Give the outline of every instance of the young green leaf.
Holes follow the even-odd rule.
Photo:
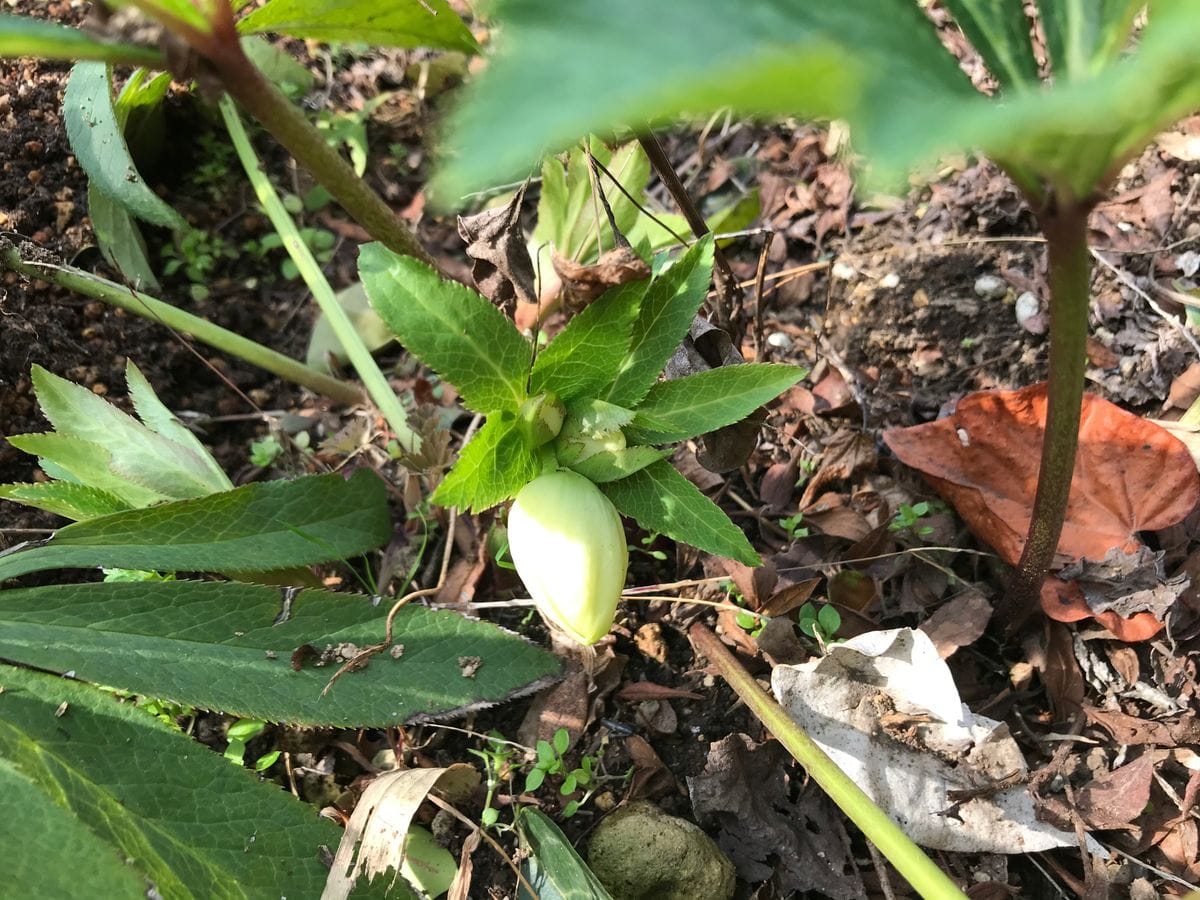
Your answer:
[[[92,519],[133,508],[118,496],[92,486],[64,481],[52,481],[39,483],[0,485],[0,498],[45,510],[73,520]]]
[[[752,566],[761,565],[761,560],[744,534],[719,507],[706,497],[667,461],[663,459],[625,478],[599,486],[621,513],[632,518],[647,530],[656,532],[714,554],[731,558]]]
[[[270,32],[328,42],[359,43],[397,47],[428,47],[474,53],[478,51],[478,45],[463,21],[452,11],[445,0],[398,0],[382,5],[374,0],[272,0],[241,20],[237,26],[242,33]]]
[[[112,99],[109,68],[102,62],[80,62],[73,67],[64,96],[63,111],[69,140],[81,166],[98,189],[133,215],[151,223],[178,230],[186,230],[188,226],[176,211],[158,197],[142,178],[134,165],[117,119]]]
[[[512,497],[538,473],[537,460],[525,441],[517,417],[505,413],[491,415],[469,443],[463,448],[457,461],[430,498],[433,503],[478,511],[486,509]]]
[[[359,259],[360,280],[373,307],[410,352],[457,388],[464,404],[470,409],[487,414],[502,410],[516,412],[527,395],[526,388],[533,348],[504,315],[479,294],[459,284],[443,280],[433,269],[410,257],[399,256],[376,242],[361,247]]]
[[[6,892],[23,897],[76,896],[84,877],[88,897],[144,897],[150,884],[158,896],[173,898],[266,898],[319,896],[327,873],[318,856],[321,846],[335,846],[340,830],[273,784],[266,784],[141,710],[82,684],[6,666],[0,669],[0,752],[7,783],[19,775],[18,790],[27,797],[31,786],[42,796],[29,821],[24,806],[11,806],[16,797],[6,792],[6,804],[23,814],[4,817],[22,828],[16,843],[23,851],[0,854]],[[63,866],[75,881],[65,892],[39,892],[36,886],[62,880],[62,874],[34,872],[25,880],[29,868],[55,868],[54,859],[72,845],[81,852]],[[138,890],[130,894],[111,863],[90,867],[99,843],[104,846],[110,859],[131,876]],[[30,839],[70,817],[76,823],[47,842]],[[47,802],[61,813],[50,813]]]
[[[12,446],[27,453],[38,456],[39,464],[45,473],[52,478],[70,483],[84,484],[118,498],[126,508],[143,508],[169,499],[164,493],[142,485],[114,470],[115,462],[108,449],[100,445],[68,434],[43,433],[11,436],[8,440]]]
[[[628,354],[618,370],[612,385],[604,399],[620,406],[633,408],[642,400],[688,331],[696,312],[704,301],[711,279],[713,256],[712,236],[704,236],[667,270],[652,281],[642,300]]]
[[[165,58],[159,49],[104,41],[76,29],[53,22],[16,15],[0,14],[0,58],[31,57],[66,60],[92,60],[114,64],[141,64],[153,66],[165,65]]]
[[[347,480],[340,473],[253,484],[205,497],[127,511],[64,527],[47,540],[0,552],[0,581],[44,569],[100,566],[159,571],[255,572],[344,559],[381,545],[392,531],[384,483],[369,470],[359,469]]]
[[[671,443],[709,432],[741,420],[759,407],[795,384],[808,373],[802,368],[781,364],[755,364],[719,367],[680,378],[656,383],[636,410],[633,425],[626,431],[630,440],[653,444]]]
[[[524,874],[540,900],[612,900],[610,895],[591,870],[577,854],[567,839],[549,817],[534,807],[524,807],[518,818],[518,828],[522,846],[529,854],[523,865]],[[522,884],[519,896],[520,900],[534,900]]]
[[[629,351],[631,330],[650,282],[638,281],[613,287],[571,319],[567,325],[537,357],[531,373],[531,393],[554,392],[567,406],[573,399],[595,397],[611,384],[620,364]]]
[[[95,583],[0,591],[0,657],[53,671],[74,671],[77,678],[204,709],[220,710],[245,718],[323,726],[387,725],[516,697],[559,670],[555,657],[516,635],[455,613],[411,605],[400,612],[395,624],[405,651],[398,659],[384,652],[322,696],[322,690],[342,660],[332,649],[347,644],[362,647],[379,642],[387,610],[361,595],[308,590],[293,594],[277,587],[229,582],[174,581]],[[464,678],[458,660],[466,654],[483,660],[474,678]],[[297,651],[312,658],[298,659],[298,672],[288,662]]]
[[[93,184],[88,184],[88,213],[98,245],[105,258],[130,283],[140,290],[157,290],[160,286],[149,260],[144,238],[134,219],[126,209],[113,201]]]
[[[635,446],[613,451],[601,451],[567,467],[596,483],[600,484],[625,478],[661,459],[669,458],[674,452],[673,448],[664,450],[645,446]]]
[[[991,73],[1004,89],[1024,89],[1038,86],[1038,69],[1030,38],[1030,23],[1021,4],[1007,3],[994,3],[989,0],[947,0],[946,5],[954,17],[955,21],[981,55]]]

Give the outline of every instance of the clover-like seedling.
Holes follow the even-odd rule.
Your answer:
[[[752,566],[761,561],[743,532],[668,461],[674,444],[735,423],[797,382],[806,372],[792,365],[758,364],[727,366],[660,382],[659,375],[687,333],[709,288],[712,266],[712,241],[704,238],[650,280],[613,287],[575,317],[540,351],[497,309],[475,291],[444,280],[426,265],[372,243],[360,251],[359,274],[372,306],[409,351],[458,389],[463,405],[487,418],[430,498],[436,503],[479,512],[516,497],[508,535],[515,565],[543,615],[580,643],[593,643],[609,631],[623,583],[629,554],[618,514],[632,518],[646,529]]]

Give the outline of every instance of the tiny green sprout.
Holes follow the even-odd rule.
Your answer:
[[[809,602],[803,605],[799,611],[797,624],[802,633],[815,639],[823,650],[829,643],[834,643],[834,636],[841,626],[842,622],[841,617],[836,608],[830,604],[819,605]]]
[[[921,501],[913,505],[901,504],[888,526],[889,531],[894,533],[910,530],[917,535],[923,537],[933,533],[934,528],[926,524],[921,524],[921,520],[926,517],[944,511],[945,506],[939,502]]]
[[[797,463],[798,471],[796,487],[800,488],[804,486],[816,471],[818,467],[818,462],[816,458],[808,457],[804,457],[799,459]]]
[[[486,785],[486,794],[480,818],[481,824],[488,829],[497,827],[499,820],[499,811],[493,804],[496,792],[501,784],[511,779],[516,752],[513,745],[506,741],[500,733],[494,730],[489,732],[486,747],[477,750],[473,749],[468,751],[482,760],[484,765]]]
[[[600,755],[583,754],[580,760],[580,766],[569,770],[563,756],[569,748],[569,732],[561,727],[554,734],[553,743],[539,739],[536,748],[536,759],[534,766],[526,776],[525,793],[535,791],[544,784],[546,777],[553,775],[561,775],[563,779],[559,789],[560,796],[568,797],[582,791],[583,797],[569,799],[561,812],[564,818],[572,818],[594,793],[605,779],[600,773]]]
[[[736,623],[752,637],[759,637],[766,625],[767,619],[747,610],[743,610],[736,613],[735,617]],[[726,591],[728,599],[742,607],[747,607],[747,602],[739,589],[730,582],[721,582],[722,588]]]
[[[965,350],[973,349],[979,342],[977,338],[971,337],[963,337],[960,342],[960,347]]]
[[[251,442],[250,449],[250,460],[253,465],[259,468],[267,468],[279,457],[283,450],[282,445],[273,434]]]
[[[244,765],[247,746],[250,741],[262,734],[266,727],[266,722],[255,719],[238,719],[229,726],[226,736],[229,742],[223,756],[239,765]],[[260,772],[271,766],[279,756],[279,751],[273,751],[256,760],[255,770]]]
[[[779,526],[785,530],[791,539],[795,540],[811,535],[809,529],[800,525],[804,517],[800,512],[793,516],[782,518],[778,521]]]
[[[667,555],[664,551],[647,549],[655,543],[661,536],[656,532],[652,532],[641,538],[639,542],[642,546],[627,545],[631,551],[638,552],[659,561],[666,561]]]

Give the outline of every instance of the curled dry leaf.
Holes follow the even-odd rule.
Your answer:
[[[569,305],[576,309],[585,306],[612,287],[630,282],[648,279],[652,275],[649,267],[629,245],[617,247],[605,253],[592,265],[581,265],[555,252],[552,259],[554,269],[561,280]]]
[[[369,881],[391,869],[400,872],[404,861],[405,839],[417,811],[431,790],[436,789],[452,802],[462,802],[473,794],[479,783],[479,774],[471,765],[455,764],[446,768],[394,770],[379,776],[364,792],[347,825],[329,873],[321,900],[344,900],[350,893],[359,877],[365,875]]]
[[[884,440],[900,460],[921,472],[943,498],[953,505],[973,533],[1013,566],[1018,562],[1029,525],[1040,460],[1034,448],[1041,447],[1046,411],[1045,382],[1018,390],[981,392],[965,396],[952,415],[931,423],[885,432]],[[1137,532],[1161,530],[1182,520],[1200,501],[1200,477],[1186,446],[1164,429],[1093,395],[1085,395],[1070,502],[1058,548],[1060,565],[1081,560],[1103,560],[1113,547],[1131,555],[1142,547]],[[1122,640],[1141,640],[1158,632],[1163,624],[1153,611],[1138,611],[1127,617],[1113,609],[1093,610],[1077,586],[1051,578],[1042,591],[1042,606],[1048,616],[1063,622],[1092,616]]]
[[[466,252],[474,261],[472,265],[472,278],[480,292],[509,315],[514,313],[518,303],[536,303],[533,266],[520,224],[520,211],[526,189],[523,185],[505,206],[489,209],[458,219],[458,232],[466,244]]]

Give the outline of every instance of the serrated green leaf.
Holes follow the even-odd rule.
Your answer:
[[[659,460],[673,456],[674,449],[661,450],[653,447],[635,446],[613,451],[602,451],[568,467],[597,484],[605,483],[627,477]]]
[[[192,452],[206,471],[204,482],[210,492],[232,489],[233,485],[224,471],[192,431],[185,426],[161,401],[139,368],[131,360],[127,360],[125,376],[128,392],[137,414],[145,426],[162,437]]]
[[[104,465],[112,474],[130,484],[143,487],[166,499],[181,499],[200,496],[232,488],[232,483],[199,442],[191,436],[178,441],[180,425],[166,434],[156,433],[92,392],[35,365],[31,374],[39,405],[59,435],[75,438],[102,447],[110,457]],[[134,375],[138,400],[145,403],[160,425],[171,415],[157,400],[148,384]],[[79,475],[79,479],[118,494],[133,503],[131,499],[110,487]],[[52,456],[46,452],[30,450],[41,456]]]
[[[98,189],[133,215],[157,225],[184,231],[188,226],[178,213],[156,195],[144,181],[134,165],[118,122],[112,99],[108,66],[99,62],[80,62],[73,67],[64,96],[63,111],[69,141],[81,166]]]
[[[1117,57],[1126,44],[1135,15],[1146,5],[1143,0],[1040,0],[1038,6],[1052,69],[1055,75],[1062,80],[1077,80],[1092,74]]]
[[[575,316],[536,359],[531,372],[531,393],[535,395],[548,391],[553,392],[567,405],[576,398],[594,397],[610,385],[621,362],[629,350],[631,330],[650,281],[641,281],[615,286]]]
[[[254,572],[320,563],[351,557],[382,544],[392,533],[384,483],[369,470],[359,469],[347,480],[340,473],[252,484],[217,494],[119,513],[64,527],[47,540],[0,554],[0,581],[44,569],[100,566],[157,571]]]
[[[142,711],[82,684],[5,666],[0,671],[0,756],[42,795],[78,823],[73,832],[85,829],[95,840],[75,839],[82,852],[92,852],[97,841],[108,847],[113,859],[133,876],[143,897],[149,888],[165,899],[318,897],[327,873],[320,861],[320,848],[335,846],[341,831],[273,784],[264,783]],[[61,871],[74,879],[74,887],[64,893],[40,893],[34,883],[5,881],[6,890],[19,897],[78,896],[121,897],[127,894],[103,889],[114,877],[110,865],[95,871],[77,856]],[[23,816],[8,816],[24,833],[3,857],[19,866],[21,857],[34,866],[54,865],[30,844]]]
[[[642,400],[688,331],[696,312],[704,301],[711,279],[713,256],[712,236],[707,235],[696,243],[665,272],[652,280],[642,300],[638,317],[633,328],[629,352],[619,369],[612,385],[604,399],[620,406],[633,408]]]
[[[0,854],[0,877],[7,890],[20,896],[48,898],[76,896],[79,891],[79,871],[87,872],[88,889],[94,896],[122,900],[145,900],[146,890],[142,877],[119,858],[115,847],[107,845],[64,807],[56,802],[7,760],[0,756],[0,793],[8,810],[20,812],[0,817],[0,837],[5,846],[21,850]]]
[[[0,58],[33,57],[66,60],[93,60],[115,64],[142,64],[154,66],[165,65],[165,56],[155,48],[103,41],[79,30],[53,22],[18,15],[0,14]]]
[[[570,418],[566,427],[576,430],[581,434],[596,435],[623,428],[632,422],[635,415],[634,411],[605,401],[595,399],[576,402],[569,409]]]
[[[981,55],[987,67],[1003,88],[1025,88],[1038,85],[1038,71],[1031,44],[1031,26],[1021,3],[999,2],[992,0],[947,0],[946,5],[961,29]]]
[[[465,405],[476,412],[517,411],[527,396],[526,389],[532,355],[532,345],[518,333],[512,322],[480,295],[462,285],[442,279],[433,269],[410,257],[403,257],[374,242],[360,248],[359,275],[373,308],[412,354],[456,387]]]
[[[46,474],[53,478],[86,485],[116,496],[129,507],[139,509],[168,499],[164,494],[149,488],[113,471],[113,460],[107,449],[95,443],[64,434],[52,433],[13,435],[7,439],[14,448],[39,457],[39,463]]]
[[[403,655],[378,654],[365,668],[342,677],[323,698],[321,694],[338,664],[317,666],[313,657],[296,672],[288,662],[296,649],[309,644],[317,653],[348,642],[361,648],[381,641],[389,604],[377,605],[365,596],[308,590],[293,594],[288,589],[231,582],[170,581],[98,583],[0,591],[0,657],[53,671],[73,671],[77,678],[204,709],[219,710],[245,718],[325,726],[383,726],[501,701],[522,693],[559,671],[555,657],[512,633],[456,613],[411,605],[398,612],[395,631]],[[484,662],[472,678],[464,677],[458,659],[476,655]]]
[[[489,416],[472,440],[463,448],[457,461],[430,497],[432,503],[480,512],[512,497],[538,473],[537,460],[527,444],[515,416],[506,413]]]
[[[550,818],[536,808],[526,807],[519,812],[518,827],[522,845],[529,853],[523,865],[524,873],[539,900],[613,900],[604,886],[574,850],[570,843]],[[522,883],[518,895],[521,900],[534,900]]]
[[[655,444],[671,443],[709,432],[741,420],[758,408],[795,384],[808,373],[803,368],[782,364],[750,364],[726,366],[655,384],[635,412],[634,422],[626,434],[631,440]]]
[[[240,21],[238,26],[241,33],[272,32],[322,41],[361,43],[399,47],[424,47],[477,52],[478,45],[463,21],[452,11],[445,0],[396,0],[382,5],[376,0],[272,0]]]
[[[634,519],[646,530],[656,532],[714,554],[731,558],[752,566],[760,565],[761,561],[743,532],[732,522],[724,512],[705,496],[667,461],[663,459],[625,478],[600,485],[601,489],[622,514]]]
[[[40,483],[0,485],[0,498],[45,510],[73,520],[82,520],[100,517],[132,508],[119,497],[91,486],[62,481]]]

